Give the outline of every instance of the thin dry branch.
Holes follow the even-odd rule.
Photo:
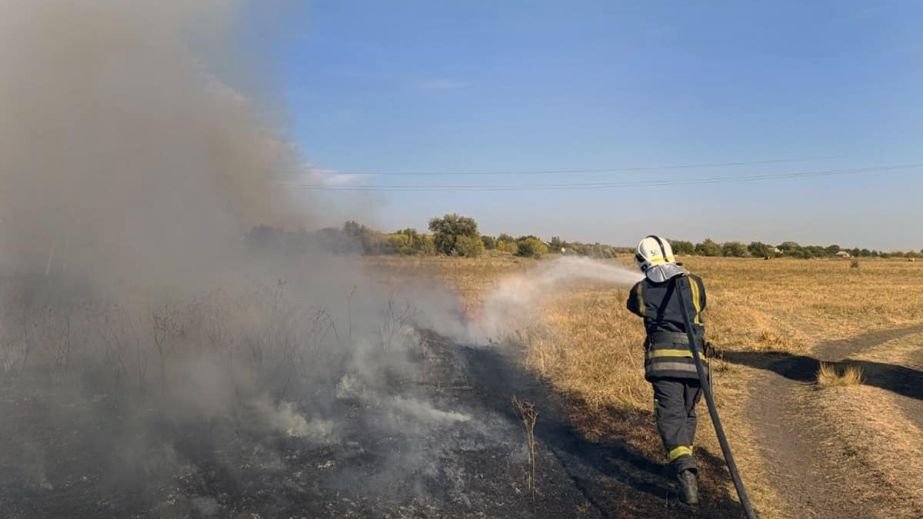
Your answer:
[[[530,464],[527,481],[531,499],[534,505],[535,498],[536,478],[536,451],[535,428],[539,414],[532,402],[524,401],[514,395],[512,399],[512,404],[521,420],[521,422],[526,433],[529,452],[529,462]]]

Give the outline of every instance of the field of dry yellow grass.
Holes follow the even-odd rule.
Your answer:
[[[708,336],[717,348],[718,358],[714,360],[716,398],[752,498],[763,517],[800,517],[785,489],[777,488],[770,482],[779,480],[753,430],[761,426],[747,412],[748,403],[754,400],[755,382],[763,373],[760,367],[726,359],[758,352],[776,352],[780,355],[809,357],[818,345],[857,336],[863,333],[923,322],[923,262],[888,260],[862,260],[857,267],[844,260],[745,259],[682,257],[688,269],[704,277],[709,297],[705,316]],[[653,427],[650,386],[643,380],[642,325],[624,308],[628,288],[583,281],[557,286],[535,302],[532,317],[507,332],[523,348],[523,363],[573,402],[573,419],[588,439],[616,438],[655,458],[661,455]],[[909,494],[913,484],[923,489],[923,464],[904,458],[904,464],[893,464],[893,452],[905,452],[919,442],[919,430],[897,412],[883,390],[854,384],[826,389],[815,389],[806,407],[817,420],[830,424],[833,432],[866,453],[862,463],[893,483],[878,490]],[[525,273],[554,258],[535,260],[491,255],[480,259],[375,257],[367,260],[377,275],[396,280],[424,275],[439,280],[462,296],[467,312],[476,320],[480,308],[493,289],[507,278]],[[702,405],[699,433],[701,448],[720,458],[720,452]],[[912,516],[914,508],[880,505],[882,515]],[[886,349],[879,349],[879,361],[907,362],[906,352],[893,344],[890,349],[904,353],[890,358]],[[724,474],[705,474],[703,485],[727,485]],[[897,442],[902,446],[887,455],[869,446]],[[871,414],[857,428],[853,412]],[[630,257],[610,261],[633,267]],[[874,502],[868,501],[866,510],[876,511]]]

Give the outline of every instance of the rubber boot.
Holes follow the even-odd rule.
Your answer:
[[[696,472],[692,470],[684,470],[677,475],[680,485],[683,502],[689,505],[697,505],[699,501]]]

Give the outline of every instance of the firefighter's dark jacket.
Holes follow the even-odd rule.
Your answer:
[[[699,379],[688,343],[683,316],[677,294],[677,285],[682,284],[682,292],[686,300],[686,307],[693,325],[697,345],[702,361],[706,362],[704,354],[704,326],[701,313],[706,308],[706,294],[701,278],[691,274],[675,277],[662,283],[655,283],[646,278],[631,289],[627,304],[628,310],[643,318],[647,334],[645,346],[645,376],[648,381],[660,378],[684,378]]]

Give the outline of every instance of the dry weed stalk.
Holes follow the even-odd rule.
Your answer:
[[[536,482],[536,451],[535,428],[539,412],[535,408],[534,403],[521,400],[515,394],[512,399],[512,404],[520,418],[526,433],[529,451],[529,458],[530,466],[528,476],[528,486],[531,498],[534,505]]]
[[[379,327],[380,346],[383,351],[388,351],[393,348],[394,340],[397,335],[413,322],[414,313],[414,309],[411,303],[407,301],[396,301],[392,298],[389,298],[384,315],[384,321]]]
[[[164,303],[152,311],[151,319],[152,331],[152,341],[158,354],[160,362],[160,373],[161,383],[166,383],[167,377],[166,365],[167,357],[175,346],[174,339],[178,336],[182,334],[182,326],[180,322],[180,309],[169,303]]]

